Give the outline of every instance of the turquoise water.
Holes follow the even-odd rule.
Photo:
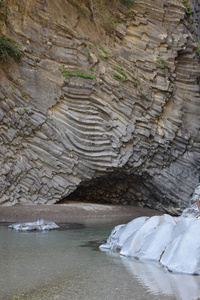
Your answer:
[[[113,223],[82,225],[69,229],[67,224],[61,224],[61,230],[55,230],[47,232],[18,232],[8,229],[6,224],[0,224],[0,300],[17,299],[25,299],[29,300],[36,299],[53,299],[74,299],[88,300],[103,299],[107,300],[130,299],[138,300],[145,299],[160,300],[175,299],[190,300],[200,295],[200,277],[196,276],[189,276],[169,273],[168,271],[156,264],[149,262],[143,262],[130,258],[121,257],[117,254],[98,251],[98,242],[103,241],[108,237],[112,228],[116,225],[122,223],[120,221]]]

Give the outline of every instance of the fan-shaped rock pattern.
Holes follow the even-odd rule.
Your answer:
[[[25,55],[20,66],[11,61],[0,67],[0,120],[1,124],[0,151],[1,168],[0,187],[0,203],[6,205],[34,203],[33,204],[55,203],[69,195],[80,186],[77,196],[78,198],[87,184],[90,188],[90,196],[84,197],[90,202],[94,191],[97,191],[98,201],[143,205],[177,213],[185,207],[194,187],[199,182],[200,142],[199,128],[200,104],[198,80],[199,67],[192,27],[188,21],[182,1],[137,1],[128,13],[124,5],[120,6],[121,23],[114,23],[112,33],[108,36],[102,27],[97,27],[97,21],[88,20],[70,2],[54,1],[25,1],[10,0],[10,13],[2,29],[6,35],[11,32],[14,38],[22,43]],[[109,181],[113,183],[113,193],[110,192]]]

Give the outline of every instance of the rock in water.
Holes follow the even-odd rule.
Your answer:
[[[190,274],[196,274],[200,275],[200,227],[200,218],[192,217],[185,218],[181,217],[176,218],[166,214],[161,216],[145,217],[141,217],[134,220],[125,225],[116,226],[111,233],[106,243],[101,245],[99,249],[119,252],[120,255],[136,257],[135,258],[152,260],[160,262],[163,266],[167,267],[169,271]]]
[[[41,231],[50,230],[59,228],[59,226],[53,222],[52,221],[48,221],[41,219],[39,219],[34,222],[22,222],[13,224],[8,226],[8,228],[17,230],[22,231],[32,231],[36,230]]]

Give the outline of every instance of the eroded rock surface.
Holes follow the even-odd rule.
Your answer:
[[[98,18],[99,7],[87,7],[84,1],[79,2],[79,9],[74,5],[74,1],[27,1],[9,0],[9,12],[2,24],[2,33],[11,36],[21,44],[24,54],[21,64],[15,63],[11,60],[0,66],[0,177],[0,201],[1,205],[55,203],[69,195],[80,186],[90,186],[89,192],[84,199],[91,202],[97,193],[99,202],[136,204],[178,213],[186,206],[194,187],[199,183],[200,143],[200,102],[198,81],[199,67],[191,16],[186,15],[182,0],[165,1],[137,0],[130,11],[118,1],[113,1],[112,6],[116,7],[115,18],[110,25]],[[99,182],[108,182],[113,180],[113,194],[104,183],[98,191]],[[64,77],[63,72],[75,72],[75,76]],[[104,14],[109,11],[109,7],[105,7]],[[87,78],[87,74],[94,75]]]

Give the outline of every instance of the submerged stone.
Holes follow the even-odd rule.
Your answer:
[[[17,230],[22,231],[32,231],[36,230],[41,231],[50,230],[59,228],[60,227],[56,224],[54,222],[41,219],[39,219],[34,222],[22,222],[13,224],[8,226],[8,228]]]

